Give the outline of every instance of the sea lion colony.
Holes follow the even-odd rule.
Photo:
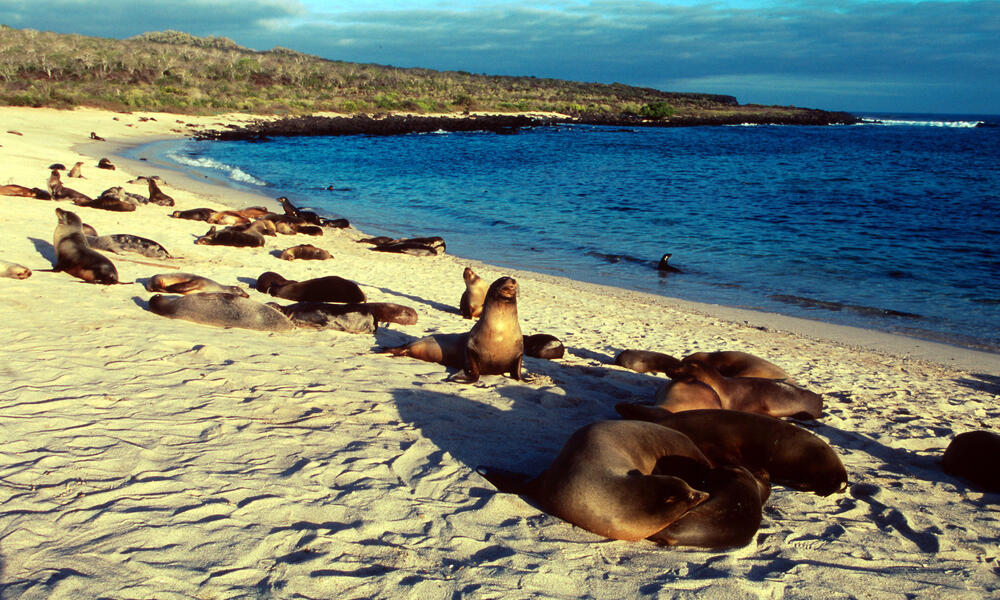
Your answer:
[[[657,392],[654,406],[622,404],[616,408],[626,420],[594,423],[573,433],[551,465],[535,477],[482,466],[478,471],[501,491],[526,495],[546,511],[602,536],[630,540],[649,538],[660,545],[689,545],[717,548],[745,545],[757,531],[772,483],[824,495],[844,491],[849,478],[835,451],[820,438],[778,416],[821,417],[822,398],[794,384],[784,370],[765,359],[737,351],[692,354],[681,359],[649,350],[625,350],[616,359],[617,365],[641,373],[663,373],[672,379]],[[417,312],[410,307],[388,303],[368,303],[358,284],[334,275],[298,282],[269,271],[257,277],[257,291],[297,302],[289,304],[255,302],[242,287],[221,284],[199,275],[178,272],[155,275],[145,286],[153,295],[147,305],[154,314],[216,326],[275,331],[331,329],[353,333],[374,333],[379,323],[416,324]],[[431,336],[382,351],[401,356],[411,356],[461,370],[450,380],[473,384],[483,375],[507,375],[521,381],[523,355],[549,359],[562,357],[565,349],[559,339],[547,334],[522,335],[517,318],[517,281],[505,276],[488,285],[468,267],[458,311],[466,319],[479,319],[467,333]],[[74,213],[58,208],[53,244],[57,258],[53,271],[64,271],[89,283],[118,284],[114,262],[99,252],[137,252],[151,258],[171,259],[170,253],[156,242],[127,233],[100,237]],[[346,221],[325,219],[282,198],[283,216],[258,207],[236,211],[217,211],[205,208],[172,212],[172,217],[220,224],[193,243],[263,247],[265,235],[323,234],[323,228],[343,228]],[[174,201],[149,177],[139,178],[148,184],[150,198],[111,187],[94,200],[61,184],[58,165],[52,165],[47,191],[15,185],[0,186],[0,195],[71,201],[79,207],[130,212],[148,204],[173,207]],[[971,452],[978,465],[989,465],[999,452],[997,434],[979,431],[977,438],[959,436],[946,459],[946,469],[990,490],[997,487],[991,470],[961,470]],[[444,239],[434,237],[405,239],[371,238],[358,241],[374,244],[373,249],[428,257],[444,251]],[[329,259],[329,253],[308,244],[286,250],[280,258]],[[27,267],[2,262],[0,276],[24,279],[32,273]]]

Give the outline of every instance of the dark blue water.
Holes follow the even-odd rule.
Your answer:
[[[191,167],[273,196],[286,195],[298,203],[349,220],[364,232],[397,236],[443,235],[450,253],[495,264],[693,300],[763,310],[895,332],[997,351],[1000,345],[1000,127],[971,128],[977,121],[1000,122],[1000,117],[953,117],[938,115],[880,115],[883,124],[824,127],[745,126],[649,129],[579,126],[536,128],[513,135],[447,133],[385,137],[355,136],[275,139],[269,142],[173,142],[157,151]],[[684,273],[661,275],[654,266],[665,252]]]

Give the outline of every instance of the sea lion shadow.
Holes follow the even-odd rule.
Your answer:
[[[376,330],[374,335],[376,343],[378,349],[401,346],[408,344],[421,338],[420,337],[401,331],[391,329],[384,325],[380,325]]]
[[[281,259],[283,252],[282,250],[271,250],[273,251],[269,252],[270,255],[275,257],[276,258]]]
[[[566,351],[578,357],[592,360],[606,364],[614,364],[615,360],[615,356],[610,355],[597,352],[589,349],[573,347],[566,347]]]
[[[54,265],[57,263],[57,257],[55,249],[51,242],[50,242],[36,238],[29,237],[28,239],[32,242],[36,249],[44,258],[48,260]]]
[[[995,395],[1000,395],[1000,376],[981,373],[971,373],[970,377],[957,379],[955,380],[958,384],[972,389],[977,391]]]
[[[384,293],[421,303],[443,312],[457,314],[461,314],[458,307],[445,304],[424,298],[404,293],[394,289],[371,286]]]
[[[148,311],[150,310],[149,305],[149,300],[145,299],[138,296],[132,296],[132,300],[136,305],[144,310]]]
[[[256,286],[257,278],[241,276],[237,277],[237,281],[248,286],[252,289],[257,290]]]

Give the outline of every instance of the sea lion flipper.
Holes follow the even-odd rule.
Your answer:
[[[467,347],[465,365],[462,374],[453,380],[463,383],[474,383],[480,379],[479,355],[472,349]]]
[[[519,354],[512,364],[510,370],[511,377],[516,380],[521,381],[522,379],[522,370],[523,354]]]
[[[185,294],[196,291],[200,288],[201,282],[191,278],[190,280],[178,282],[164,287],[163,290],[170,293]]]

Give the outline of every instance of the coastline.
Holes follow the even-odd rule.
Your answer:
[[[995,532],[1000,525],[997,494],[984,493],[940,471],[939,456],[955,433],[1000,426],[1000,371],[936,354],[946,350],[895,335],[903,349],[862,345],[877,337],[862,329],[834,343],[818,333],[794,333],[797,323],[538,274],[515,272],[522,292],[517,304],[523,333],[550,332],[564,342],[568,354],[557,362],[525,358],[526,382],[492,375],[469,387],[446,381],[451,370],[432,363],[377,354],[375,350],[430,334],[468,331],[457,309],[466,264],[488,281],[510,272],[453,256],[417,257],[370,252],[355,229],[268,239],[264,249],[193,245],[208,224],[168,218],[173,209],[149,204],[127,214],[72,207],[69,203],[0,196],[0,242],[0,257],[36,270],[26,281],[0,279],[0,343],[5,349],[0,415],[6,445],[0,451],[0,482],[7,493],[0,505],[0,595],[25,598],[122,597],[496,597],[756,597],[886,597],[941,595],[971,600],[1000,593]],[[774,486],[759,533],[747,547],[720,551],[605,540],[548,515],[516,496],[498,493],[474,471],[481,464],[534,473],[545,467],[572,431],[595,420],[614,419],[617,401],[648,401],[665,378],[635,373],[612,365],[615,354],[629,347],[679,355],[698,350],[740,349],[769,358],[826,400],[822,419],[802,424],[835,447],[850,475],[848,492],[821,497]],[[303,330],[286,333],[223,329],[157,316],[148,310],[144,280],[167,270],[188,271],[244,287],[255,301],[274,301],[249,286],[268,269],[297,280],[335,274],[358,282],[370,300],[402,303],[418,310],[417,325],[380,327],[374,336]],[[161,174],[179,209],[271,203],[120,158],[117,172],[96,170],[90,152],[112,154],[112,146],[174,135],[164,120],[219,121],[166,115],[0,108],[1,129],[22,134],[0,134],[1,182],[42,187],[52,162],[84,161],[84,179],[63,182],[92,196],[115,184],[143,194],[143,186],[123,183],[139,174]],[[50,273],[55,207],[73,209],[101,233],[127,232],[155,239],[181,258],[163,262],[112,256],[126,285],[89,286],[64,273]],[[304,242],[331,250],[332,261],[281,261],[276,252]],[[106,147],[86,142],[90,130],[109,139]]]

